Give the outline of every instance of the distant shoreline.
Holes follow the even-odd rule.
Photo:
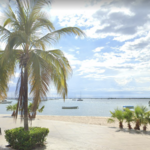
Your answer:
[[[84,97],[81,99],[150,99],[150,98],[84,98]],[[47,98],[47,100],[53,100],[62,99],[64,98]],[[19,99],[17,98],[11,98],[7,97],[9,98],[5,98],[9,100],[10,99]],[[68,99],[78,99],[76,98],[65,98]],[[28,98],[31,99],[33,98]]]

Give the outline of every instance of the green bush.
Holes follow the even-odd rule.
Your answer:
[[[29,131],[24,131],[24,128],[22,127],[18,127],[20,128],[9,129],[11,130],[5,130],[5,135],[6,141],[13,147],[11,148],[22,150],[29,150],[33,149],[37,145],[44,145],[44,141],[47,139],[45,137],[48,135],[49,131],[49,129],[45,128],[37,127],[33,127],[29,128]]]

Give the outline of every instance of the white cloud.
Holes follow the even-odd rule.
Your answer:
[[[130,78],[124,79],[126,78],[119,78],[121,79],[117,78],[115,80],[118,84],[123,86],[130,82],[131,81],[133,80]]]
[[[15,85],[17,84],[13,81],[9,81],[9,85]]]
[[[69,49],[69,51],[74,52],[72,51],[76,51],[73,49]]]
[[[132,0],[127,2],[126,0],[121,1],[117,0],[117,1],[113,0],[101,1],[86,1],[88,0],[82,1],[72,1],[74,0],[67,1],[67,5],[65,5],[65,3],[56,0],[52,2],[52,8],[50,12],[53,16],[58,17],[59,20],[59,24],[64,27],[65,26],[75,26],[82,27],[86,28],[84,30],[87,36],[87,37],[94,38],[104,38],[108,36],[113,36],[114,40],[121,41],[123,41],[135,38],[141,36],[146,35],[148,31],[149,33],[150,27],[150,23],[148,17],[150,13],[150,11],[147,6],[149,6],[150,2],[142,1],[137,1],[134,4]]]
[[[97,47],[97,48],[91,51],[95,52],[99,52],[105,47]]]
[[[78,70],[80,72],[79,75],[81,75],[85,78],[90,78],[94,80],[102,80],[110,78],[115,80],[118,84],[123,86],[128,84],[133,80],[138,83],[144,83],[149,81],[150,67],[150,62],[149,58],[150,58],[149,50],[150,46],[149,41],[149,35],[146,36],[135,40],[131,42],[127,42],[122,45],[121,47],[113,48],[115,52],[108,52],[94,53],[93,57],[90,59],[86,59],[82,61],[80,66]],[[106,74],[107,70],[108,69],[114,72],[115,70],[115,74],[111,75],[111,71],[109,74]],[[104,72],[101,70],[105,70]]]
[[[17,78],[20,77],[20,73],[16,72],[18,73],[15,73],[15,77]]]
[[[73,69],[77,68],[75,67],[77,66],[72,66]]]
[[[77,54],[79,54],[79,51],[76,51]]]
[[[85,60],[81,61],[80,68],[79,66],[78,72],[80,72],[79,75],[92,74],[90,73],[94,74],[93,73],[97,74],[105,72],[105,71],[106,70],[102,69],[99,68],[98,59],[92,59],[90,60]]]
[[[145,83],[150,82],[150,77],[140,77],[134,80],[138,83]]]
[[[81,49],[78,47],[76,47],[76,49]]]
[[[68,59],[72,67],[73,66],[78,65],[82,62],[76,58],[73,54],[70,54],[65,52],[64,54],[67,59]]]

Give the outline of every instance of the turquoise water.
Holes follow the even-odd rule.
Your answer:
[[[66,99],[65,102],[61,99],[57,99],[59,100],[52,100],[44,101],[40,104],[41,106],[45,105],[44,111],[41,113],[37,113],[40,115],[53,115],[72,116],[110,116],[110,111],[113,111],[116,107],[121,108],[124,106],[131,106],[142,105],[147,106],[150,110],[148,103],[150,100],[150,99],[83,99],[83,101],[72,101],[72,99]],[[6,106],[9,104],[0,104],[0,114],[9,114],[13,113],[9,111],[6,111]],[[78,109],[62,109],[62,106],[78,106]],[[14,100],[13,99],[11,104],[14,104],[18,101]]]

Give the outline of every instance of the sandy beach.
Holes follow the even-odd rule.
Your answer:
[[[51,116],[41,115],[37,115],[36,117],[37,119],[52,120],[58,121],[69,122],[80,123],[89,124],[98,125],[110,127],[117,127],[118,129],[119,125],[119,123],[116,119],[114,123],[108,123],[107,121],[109,117],[103,117],[87,116]],[[126,127],[127,129],[127,123],[124,121],[123,125],[125,129]],[[134,128],[135,124],[133,123],[131,123],[132,128]],[[150,130],[150,125],[146,126],[148,127],[147,130]],[[142,131],[142,127],[141,125],[141,129]]]

